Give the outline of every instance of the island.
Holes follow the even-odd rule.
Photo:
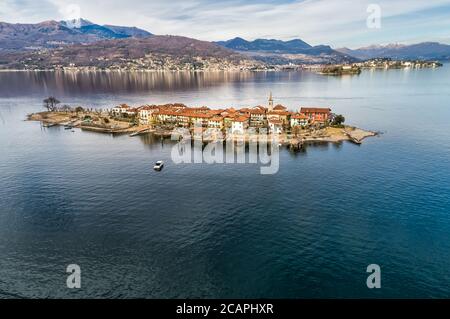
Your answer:
[[[437,61],[415,60],[394,60],[390,58],[377,58],[350,64],[340,64],[320,66],[312,65],[307,67],[307,69],[316,71],[316,73],[324,75],[342,76],[343,75],[359,75],[362,71],[362,69],[412,69],[435,68],[441,67],[444,65]]]
[[[377,136],[377,132],[369,131],[344,124],[346,118],[342,115],[334,114],[330,107],[300,107],[297,112],[290,111],[284,106],[280,104],[275,105],[272,94],[270,94],[268,106],[245,107],[240,109],[231,108],[213,109],[204,106],[200,107],[189,107],[180,103],[160,105],[145,105],[137,107],[122,104],[109,109],[93,109],[63,105],[54,97],[50,97],[44,101],[45,111],[27,115],[29,121],[40,121],[44,127],[62,125],[66,129],[79,128],[83,130],[112,134],[128,134],[132,136],[149,133],[164,137],[173,136],[173,132],[178,129],[184,129],[190,133],[192,137],[197,138],[195,131],[197,127],[202,129],[201,139],[205,141],[216,141],[220,139],[229,139],[249,141],[261,134],[276,136],[280,144],[287,145],[294,150],[299,150],[308,143],[321,142],[329,142],[336,143],[344,141],[350,141],[359,145],[366,137]]]
[[[327,66],[320,69],[319,74],[328,75],[334,75],[338,76],[343,75],[350,75],[359,74],[362,72],[360,67],[353,65],[335,65],[333,66]]]

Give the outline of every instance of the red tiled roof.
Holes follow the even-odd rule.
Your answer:
[[[292,116],[292,119],[309,119],[308,117],[302,114],[296,114]]]
[[[269,112],[266,114],[270,115],[281,116],[279,115],[284,116],[290,115],[293,113],[286,111],[271,111],[273,112]]]
[[[275,106],[274,109],[275,110],[282,111],[287,109],[287,108],[279,104],[280,105]]]
[[[253,108],[254,109],[259,109],[263,111],[266,111],[268,109],[266,107],[259,105]]]
[[[146,105],[141,107],[140,106],[140,110],[157,110],[160,108],[154,105]]]
[[[255,108],[248,111],[250,112],[248,113],[253,114],[265,114],[265,111],[258,108]]]
[[[300,113],[327,113],[327,114],[331,112],[331,110],[330,108],[326,108],[308,107],[301,107]]]
[[[184,112],[183,115],[188,117],[195,118],[210,118],[214,116],[213,114],[207,113],[199,113],[193,112],[195,113],[188,112]]]
[[[248,121],[248,117],[242,116],[236,118],[235,119],[234,117],[233,122],[243,122]]]
[[[175,116],[180,115],[180,113],[174,110],[168,109],[160,109],[159,111],[154,113],[156,115],[170,115]]]

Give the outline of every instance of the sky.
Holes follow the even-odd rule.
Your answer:
[[[140,27],[154,34],[168,34],[186,36],[202,40],[212,41],[227,40],[238,36],[250,40],[261,38],[272,38],[284,40],[299,38],[313,45],[326,44],[336,48],[343,47],[356,48],[376,44],[401,43],[408,44],[429,41],[434,41],[450,44],[450,0],[245,0],[82,0],[0,0],[0,21],[12,23],[35,23],[47,20],[64,20],[81,17],[99,24],[109,24]]]

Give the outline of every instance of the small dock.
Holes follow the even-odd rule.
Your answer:
[[[362,141],[348,134],[349,140],[350,141],[355,144],[357,145],[361,145],[362,143]]]
[[[352,131],[344,130],[344,133],[348,136],[349,140],[350,141],[358,145],[361,145],[363,140],[368,137],[375,136],[378,134],[376,132],[366,131],[357,128],[353,128],[353,130]]]
[[[305,149],[305,143],[304,139],[301,139],[295,138],[291,140],[289,144],[289,148],[293,151],[301,151]]]
[[[128,136],[133,137],[143,134],[148,133],[152,130],[149,128],[145,128],[147,129],[143,129],[130,134],[130,135]]]
[[[59,125],[56,123],[50,123],[46,122],[48,123],[44,123],[41,125],[45,128],[48,128],[53,127]]]

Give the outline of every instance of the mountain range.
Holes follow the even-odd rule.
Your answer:
[[[60,46],[74,44],[91,43],[103,40],[128,38],[133,37],[141,38],[153,35],[145,30],[132,27],[126,27],[106,25],[99,25],[83,19],[78,19],[69,21],[47,21],[35,24],[13,24],[0,22],[0,51],[9,51],[32,50],[46,48],[56,48]]]
[[[285,41],[273,39],[257,39],[253,41],[248,41],[237,36],[236,38],[226,41],[215,42],[224,47],[234,50],[252,57],[259,60],[273,64],[304,63],[321,63],[325,61],[338,63],[347,62],[354,62],[356,59],[348,54],[334,50],[329,45],[323,45],[313,46],[300,39]]]
[[[441,60],[450,60],[450,45],[431,42],[408,45],[397,44],[380,46],[371,46],[352,50],[347,48],[335,49],[327,45],[319,45],[313,46],[300,39],[285,41],[274,39],[258,39],[250,41],[237,37],[228,41],[210,42],[175,36],[157,36],[145,30],[134,27],[95,24],[82,18],[68,21],[47,21],[35,24],[15,24],[0,22],[0,68],[63,68],[69,66],[111,68],[202,69],[215,68],[224,69],[228,67],[249,69],[267,67],[274,65],[323,64],[349,63],[374,58]]]
[[[340,52],[357,58],[363,60],[377,58],[388,58],[404,60],[450,60],[450,45],[443,44],[435,42],[425,42],[411,45],[398,44],[380,45],[374,45],[353,50],[346,48],[336,49]]]
[[[261,51],[283,53],[302,53],[312,48],[312,46],[305,42],[299,39],[296,39],[288,41],[284,41],[273,39],[257,39],[253,41],[248,41],[240,37],[236,37],[236,38],[226,41],[215,42],[220,45],[234,50],[241,51]]]
[[[161,36],[154,35],[147,37],[134,37],[104,40],[86,44],[74,44],[48,50],[32,50],[12,52],[0,55],[0,64],[3,68],[20,70],[24,69],[31,70],[71,68],[108,69],[133,70],[206,70],[257,69],[263,67],[262,63],[253,60],[234,51],[206,41],[201,41],[185,37],[175,36]]]

